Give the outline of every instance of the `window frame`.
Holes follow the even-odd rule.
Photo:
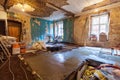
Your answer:
[[[92,30],[92,26],[94,25],[98,25],[99,26],[99,30],[98,32],[100,35],[100,26],[102,25],[106,25],[107,26],[106,29],[107,33],[106,31],[107,39],[108,41],[109,39],[108,35],[109,37],[109,32],[110,26],[109,28],[110,22],[110,13],[108,12],[102,12],[104,13],[95,14],[91,15],[89,19],[90,20],[89,27],[90,31],[89,29],[89,39],[91,42],[90,38]],[[105,23],[101,24],[100,21],[100,16],[104,15],[107,14],[108,16],[108,23]],[[97,16],[99,17],[99,24],[92,24],[92,17],[94,17]],[[95,35],[97,36],[97,41],[99,41],[99,35]]]
[[[55,32],[54,36],[56,37],[57,36],[61,36],[63,41],[64,31],[64,25],[63,24],[64,24],[62,20],[60,21],[55,22],[55,26],[54,29],[55,27],[54,31],[55,29],[54,34]],[[61,35],[58,34],[62,31]],[[62,27],[60,27],[61,23],[62,23]],[[60,24],[60,25],[59,26],[59,24]],[[61,29],[62,29],[62,30],[61,31]]]

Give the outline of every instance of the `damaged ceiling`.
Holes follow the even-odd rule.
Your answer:
[[[17,4],[18,3],[25,4],[26,3],[36,9],[32,12],[25,12],[33,16],[43,17],[48,16],[50,16],[53,12],[54,11],[56,10],[47,6],[46,7],[46,3],[50,3],[49,2],[53,4],[55,4],[59,7],[63,7],[62,6],[67,4],[66,1],[67,0],[61,0],[63,1],[59,0],[0,0],[0,4],[6,9],[10,9],[12,6]]]
[[[50,20],[56,20],[70,16],[73,16],[80,13],[84,8],[100,2],[105,1],[107,0],[0,0],[0,4],[8,11],[11,11],[18,12],[13,9],[12,10],[12,6],[17,4],[19,3],[23,4],[27,4],[34,8],[36,10],[29,12],[31,11],[24,11],[27,13],[31,15],[32,16],[42,17],[42,18]],[[108,0],[111,1],[119,1],[117,0]]]

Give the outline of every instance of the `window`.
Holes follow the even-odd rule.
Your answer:
[[[50,24],[50,35],[52,35],[52,37],[54,33],[53,32],[53,24]]]
[[[105,14],[96,15],[91,17],[91,22],[90,35],[90,39],[91,41],[94,37],[94,41],[95,40],[99,41],[100,39],[100,34],[105,34],[108,38],[109,26],[109,17],[108,13],[103,13]]]
[[[61,38],[62,40],[63,38],[63,21],[58,21],[60,22],[56,22],[55,25],[55,38],[56,36]]]

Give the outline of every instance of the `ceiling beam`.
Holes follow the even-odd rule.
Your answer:
[[[5,0],[3,5],[5,12],[7,10],[7,6],[6,5],[8,1],[9,0]]]
[[[71,12],[59,7],[49,2],[46,2],[46,6],[47,6],[56,10],[64,12],[69,16],[70,16],[74,17],[75,15],[75,14]]]

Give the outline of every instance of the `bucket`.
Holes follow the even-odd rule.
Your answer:
[[[20,43],[20,53],[25,53],[26,51],[26,47],[25,43]]]
[[[20,46],[17,42],[13,44],[12,47],[12,53],[15,54],[20,54]]]

